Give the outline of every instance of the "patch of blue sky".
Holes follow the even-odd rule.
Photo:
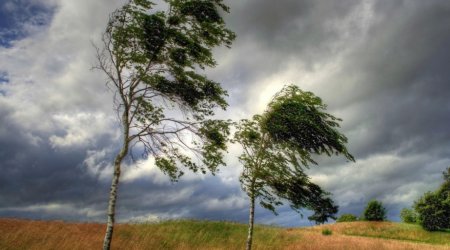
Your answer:
[[[13,42],[27,37],[30,33],[29,27],[44,26],[48,25],[52,19],[55,11],[55,6],[51,7],[37,1],[19,0],[8,0],[0,2],[0,46],[5,47],[11,47]]]
[[[4,72],[0,71],[0,84],[8,83],[9,81],[8,73],[6,72]]]
[[[6,94],[6,92],[3,87],[5,87],[2,85],[9,83],[10,80],[9,79],[8,73],[3,71],[0,71],[0,96],[5,96]]]

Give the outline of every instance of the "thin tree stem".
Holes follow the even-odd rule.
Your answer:
[[[107,219],[107,226],[104,240],[103,245],[103,250],[109,250],[111,245],[115,220],[115,211],[117,196],[118,187],[121,171],[121,164],[123,160],[128,153],[129,147],[129,132],[128,115],[128,111],[126,108],[122,116],[122,124],[124,129],[123,134],[123,145],[121,150],[116,157],[114,163],[114,172],[112,181],[111,186],[109,199]]]
[[[248,237],[247,236],[246,250],[251,250],[253,237],[254,219],[255,200],[255,197],[253,193],[252,193],[250,197],[250,201],[249,218]]]

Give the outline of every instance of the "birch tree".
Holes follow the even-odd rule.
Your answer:
[[[224,164],[222,159],[229,131],[227,122],[212,119],[215,108],[226,108],[227,104],[224,98],[227,94],[220,84],[197,72],[209,67],[214,67],[216,63],[211,52],[212,48],[223,45],[229,47],[235,37],[234,33],[226,28],[222,15],[230,10],[221,0],[165,0],[164,10],[155,10],[153,2],[145,0],[129,0],[125,5],[112,13],[102,38],[102,46],[97,49],[98,68],[108,77],[107,85],[115,93],[114,106],[119,116],[122,134],[122,146],[114,161],[114,170],[109,199],[107,215],[107,228],[102,249],[110,249],[113,230],[118,186],[121,172],[121,164],[130,151],[130,147],[137,146],[144,152],[143,157],[153,157],[157,167],[175,182],[186,169],[195,172],[215,172],[219,166]]]
[[[237,129],[233,140],[242,146],[243,152],[238,158],[243,165],[243,171],[240,177],[240,181],[243,189],[249,197],[249,222],[246,249],[251,249],[252,245],[255,210],[255,203],[258,199],[261,206],[277,214],[275,208],[287,201],[294,210],[300,213],[304,208],[314,211],[313,215],[308,218],[322,224],[330,218],[335,218],[338,208],[330,197],[328,193],[312,182],[304,172],[305,168],[318,163],[312,159],[314,154],[324,154],[328,156],[342,154],[349,160],[354,161],[353,157],[346,149],[347,138],[337,131],[339,119],[325,112],[326,107],[319,98],[310,92],[304,92],[295,86],[289,85],[276,94],[262,115],[256,115],[250,120],[243,119],[236,125]]]

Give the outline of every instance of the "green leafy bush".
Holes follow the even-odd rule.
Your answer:
[[[356,221],[358,220],[357,216],[356,216],[352,214],[344,214],[340,216],[336,221],[337,222],[351,222]]]
[[[426,192],[415,204],[415,208],[418,214],[419,214],[418,219],[420,225],[425,229],[429,231],[435,231],[445,229],[450,227],[450,199],[442,200],[438,192]]]
[[[326,228],[322,230],[322,235],[329,236],[327,235],[332,235],[332,230]]]
[[[416,223],[418,215],[417,214],[414,210],[406,208],[403,208],[400,213],[400,216],[403,222],[406,223]]]
[[[386,219],[386,210],[382,204],[382,203],[376,200],[371,200],[367,205],[364,211],[364,220],[373,221],[382,221]]]
[[[429,231],[434,231],[448,229],[450,228],[450,167],[443,173],[444,177],[444,182],[437,191],[433,192],[427,192],[415,202],[414,208],[418,214],[418,221],[421,226],[425,229]]]

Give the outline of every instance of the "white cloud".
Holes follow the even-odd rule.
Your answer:
[[[93,72],[89,70],[94,64],[94,49],[91,43],[99,38],[102,30],[105,25],[110,11],[117,5],[119,1],[60,1],[50,26],[40,27],[28,37],[14,43],[13,48],[0,48],[0,68],[4,69],[8,74],[10,81],[6,86],[2,86],[7,95],[1,98],[12,107],[15,121],[28,130],[51,131],[55,129],[51,121],[51,117],[62,113],[87,112],[102,112],[106,114],[112,114],[112,97],[104,85],[103,78],[100,72]]]
[[[136,223],[157,223],[165,220],[178,219],[182,218],[187,214],[179,213],[181,214],[166,213],[163,212],[159,213],[147,213],[143,215],[134,215],[126,219],[119,220],[119,222]]]
[[[120,134],[115,125],[116,121],[113,117],[108,117],[102,113],[79,113],[74,115],[62,114],[52,116],[52,119],[55,124],[55,127],[64,131],[64,136],[51,135],[49,138],[51,145],[55,148],[80,147],[84,147],[88,148],[89,146],[93,145],[100,135],[106,135],[113,138],[117,141]]]
[[[96,176],[101,180],[110,180],[112,176],[113,172],[112,160],[106,157],[111,154],[112,148],[106,148],[99,150],[88,150],[86,158],[83,163],[87,168],[88,173],[92,176]]]
[[[203,206],[206,210],[213,211],[230,210],[234,210],[243,209],[247,207],[249,203],[248,198],[244,196],[240,196],[232,195],[233,196],[229,196],[222,199],[215,198],[211,198],[205,201]]]
[[[85,207],[81,208],[74,205],[70,203],[58,203],[52,202],[54,203],[48,203],[38,204],[22,207],[11,207],[1,208],[0,211],[8,211],[8,210],[24,212],[33,213],[52,214],[56,215],[69,216],[73,216],[75,215],[89,219],[96,219],[100,216],[104,214],[103,210],[100,211],[89,207]]]

